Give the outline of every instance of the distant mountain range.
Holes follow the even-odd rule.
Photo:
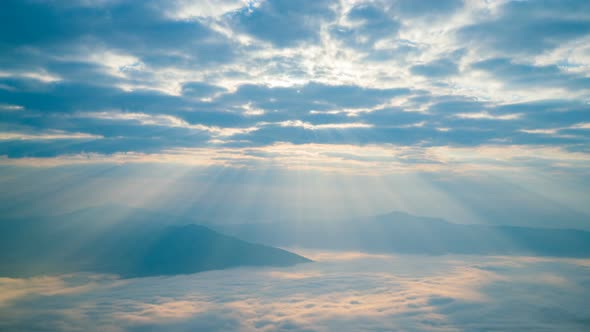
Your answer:
[[[286,266],[310,261],[303,257],[275,247],[294,247],[330,250],[349,250],[380,253],[520,255],[574,257],[590,257],[590,232],[580,230],[536,228],[451,223],[441,219],[413,216],[399,211],[384,215],[346,220],[294,222],[290,221],[221,225],[209,224],[205,226],[194,224],[198,216],[191,219],[154,212],[117,206],[108,206],[82,210],[59,216],[4,219],[0,221],[0,276],[15,277],[66,273],[82,271],[117,274],[126,277],[184,274],[241,266]]]
[[[230,236],[223,235],[204,226],[194,224],[184,225],[170,225],[161,221],[161,215],[151,219],[141,213],[116,221],[110,219],[113,215],[103,210],[104,219],[100,223],[93,219],[101,219],[101,215],[95,215],[100,209],[80,211],[66,216],[32,220],[28,219],[3,220],[0,224],[0,276],[9,277],[19,277],[50,274],[58,274],[82,271],[115,274],[125,277],[135,277],[184,274],[242,266],[287,266],[311,261],[303,257],[284,250],[263,245],[246,242]]]
[[[441,219],[414,216],[402,212],[394,212],[384,215],[359,219],[302,223],[277,223],[229,225],[216,227],[218,231],[252,241],[269,245],[337,250],[353,250],[384,253],[452,254],[534,255],[573,257],[590,257],[590,232],[570,229],[556,229],[466,224],[454,224]]]

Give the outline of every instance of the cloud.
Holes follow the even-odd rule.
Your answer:
[[[162,15],[161,5],[156,2],[105,2],[103,6],[81,6],[32,1],[7,1],[5,13],[9,13],[2,21],[2,31],[13,31],[0,36],[2,48],[33,47],[58,56],[65,55],[57,53],[59,48],[75,49],[83,45],[101,44],[114,49],[125,50],[138,57],[145,63],[156,66],[183,65],[192,65],[212,62],[217,63],[230,60],[233,52],[226,38],[197,20],[173,20]]]
[[[24,109],[24,107],[19,105],[6,104],[2,104],[1,106],[0,104],[0,110],[5,111],[20,111]]]
[[[469,44],[493,53],[526,55],[537,54],[553,49],[565,42],[581,37],[590,33],[590,25],[587,14],[590,9],[588,2],[581,0],[543,0],[539,1],[507,1],[498,8],[495,13],[489,13],[490,19],[481,19],[476,23],[462,27],[458,31],[458,37]]]
[[[0,145],[4,163],[28,164],[41,158],[52,158],[46,164],[149,160],[175,152],[167,161],[185,160],[184,151],[210,151],[227,148],[236,156],[248,156],[249,149],[275,149],[278,145],[298,155],[293,146],[331,146],[335,156],[343,145],[369,149],[393,146],[419,150],[426,148],[486,150],[490,146],[503,146],[509,156],[514,146],[540,151],[548,148],[587,154],[589,134],[583,125],[590,122],[590,110],[584,92],[588,89],[589,59],[584,55],[588,6],[584,1],[515,1],[493,2],[435,1],[359,1],[330,2],[271,0],[245,2],[228,0],[218,4],[152,0],[144,1],[57,2],[53,1],[7,1],[0,36],[0,132],[4,133]],[[413,160],[417,169],[441,167],[439,158],[405,158],[403,165],[393,164],[390,168],[406,169]],[[331,169],[344,160],[319,158],[313,167]],[[276,166],[275,159],[258,157],[257,164]],[[366,155],[365,166],[382,167]],[[474,157],[471,167],[489,167]],[[205,157],[205,164],[220,164]],[[514,159],[515,167],[525,167]]]
[[[488,73],[499,80],[503,84],[509,87],[520,87],[529,88],[548,87],[572,90],[588,90],[590,87],[590,78],[574,73],[569,73],[562,71],[557,65],[539,66],[515,63],[506,58],[495,58],[471,64],[473,69],[480,70]]]
[[[287,87],[270,87],[262,85],[242,85],[233,93],[220,98],[220,102],[224,101],[242,104],[250,102],[254,106],[270,111],[274,110],[287,111],[294,115],[298,113],[305,112],[343,108],[357,108],[374,106],[388,101],[398,96],[409,94],[411,90],[402,88],[391,88],[387,89],[371,88],[353,85],[336,85],[312,82],[306,84]]]
[[[197,148],[178,148],[167,150],[152,149],[145,152],[116,152],[117,148],[110,148],[107,141],[99,151],[104,149],[110,153],[91,152],[72,154],[67,146],[49,146],[54,150],[62,152],[56,156],[42,149],[47,143],[40,145],[24,145],[29,148],[22,151],[22,146],[17,145],[14,152],[8,151],[15,156],[0,158],[0,165],[24,166],[42,168],[71,165],[87,166],[96,165],[129,165],[148,166],[158,165],[229,168],[238,171],[253,171],[260,169],[279,172],[283,170],[327,172],[343,175],[385,176],[395,174],[437,174],[473,176],[479,171],[496,172],[511,172],[515,173],[561,171],[582,176],[588,173],[588,155],[582,151],[571,151],[556,147],[530,147],[519,145],[510,145],[506,142],[474,147],[458,147],[438,146],[408,147],[403,145],[379,144],[372,144],[360,146],[352,144],[297,144],[277,142],[271,145],[250,146],[246,148],[239,144],[234,146],[210,144],[209,146]],[[330,135],[329,129],[308,130],[310,134]],[[521,135],[539,136],[536,132]],[[79,149],[85,146],[74,145],[74,149]],[[123,145],[123,150],[127,151],[127,146]]]
[[[416,75],[428,77],[443,77],[455,75],[459,73],[459,70],[457,64],[450,60],[446,59],[440,59],[429,63],[421,65],[416,65],[411,67],[411,72]]]
[[[428,15],[444,15],[459,9],[464,5],[464,0],[443,0],[439,1],[433,0],[420,1],[420,2],[409,0],[396,0],[393,5],[393,9],[402,17],[412,17]]]
[[[215,127],[199,124],[191,124],[184,120],[174,116],[162,114],[152,114],[123,112],[84,112],[73,116],[76,117],[87,118],[111,121],[130,121],[135,122],[143,126],[152,126],[174,128],[178,128],[197,131],[198,132],[209,132],[213,137],[222,136],[231,136],[255,131],[259,128],[254,127],[246,128],[225,128]]]
[[[476,120],[479,119],[502,120],[513,120],[517,119],[522,115],[518,114],[514,114],[494,115],[490,114],[487,112],[479,112],[477,113],[473,112],[471,113],[458,113],[454,115],[457,117],[463,119],[472,119]]]
[[[585,261],[550,259],[534,260],[516,257],[447,256],[443,257],[413,256],[374,256],[346,254],[348,259],[342,261],[337,253],[325,254],[318,251],[319,262],[286,269],[237,269],[174,277],[133,279],[125,282],[98,276],[13,281],[27,286],[28,295],[18,295],[2,309],[0,327],[30,329],[42,321],[45,327],[57,329],[65,325],[77,329],[130,331],[161,329],[222,330],[226,329],[256,331],[277,330],[333,330],[352,331],[362,329],[444,330],[461,328],[468,329],[512,328],[516,326],[533,326],[537,329],[582,329],[589,311],[582,304],[588,280],[584,271]],[[73,292],[47,292],[33,284],[54,288],[50,284],[57,282],[66,288],[77,282],[83,288]]]
[[[281,127],[297,127],[305,129],[313,130],[332,129],[338,129],[359,128],[371,128],[373,125],[362,123],[349,123],[327,124],[320,124],[316,125],[300,121],[285,121],[277,124]]]
[[[343,25],[332,28],[332,34],[339,39],[342,40],[344,45],[349,47],[352,46],[364,51],[372,49],[375,43],[384,38],[396,38],[401,24],[394,19],[382,8],[374,5],[366,4],[361,4],[353,7],[346,13],[347,25]]]
[[[82,133],[70,133],[59,131],[53,131],[55,132],[41,133],[33,133],[35,134],[28,133],[6,132],[0,132],[0,140],[6,140],[10,141],[15,140],[74,140],[81,139],[85,140],[92,139],[99,139],[104,138],[101,136]]]
[[[336,3],[332,1],[322,1],[304,0],[295,2],[286,0],[266,0],[254,2],[230,16],[230,24],[234,25],[236,28],[262,40],[270,42],[274,45],[280,47],[287,47],[294,46],[302,42],[319,42],[319,31],[323,22],[332,19],[335,14],[332,8]]]
[[[182,95],[192,97],[202,98],[207,97],[212,97],[216,94],[219,94],[225,91],[225,89],[220,87],[215,86],[201,82],[185,82],[182,87]]]
[[[335,144],[426,144],[440,146],[459,144],[475,145],[505,142],[509,144],[573,144],[586,141],[587,134],[583,131],[543,138],[526,131],[533,129],[553,128],[558,123],[561,128],[568,128],[588,121],[588,106],[583,103],[567,100],[512,104],[496,104],[453,96],[432,96],[411,90],[396,88],[386,89],[312,83],[290,87],[271,87],[260,85],[243,85],[233,92],[201,83],[191,82],[187,86],[208,91],[196,100],[191,96],[173,96],[149,90],[123,91],[111,88],[67,83],[58,83],[47,90],[34,86],[25,86],[17,92],[0,92],[9,104],[23,107],[19,112],[4,112],[0,114],[5,132],[67,132],[82,133],[103,140],[66,145],[35,145],[13,142],[0,144],[0,152],[11,157],[86,153],[146,152],[150,153],[165,149],[202,147],[214,142],[235,146],[257,146],[279,142]],[[112,109],[110,105],[120,105],[121,109]],[[500,124],[492,120],[510,120]]]
[[[125,306],[129,309],[125,311],[114,314],[114,318],[121,321],[126,321],[138,324],[143,324],[147,323],[156,324],[172,320],[183,320],[204,312],[208,310],[208,302],[183,301],[167,300],[163,298],[158,300],[158,302],[153,304],[152,303],[132,302]]]
[[[359,1],[271,0],[242,1],[82,0],[72,1],[4,0],[0,14],[0,175],[0,206],[3,214],[14,210],[49,211],[126,200],[141,206],[177,206],[204,218],[224,213],[241,216],[317,216],[332,208],[342,215],[395,207],[461,216],[461,221],[520,222],[529,225],[583,225],[590,180],[590,106],[587,94],[590,74],[590,4],[583,0],[490,1],[432,0]],[[124,285],[106,276],[56,276],[22,280],[0,280],[0,330],[70,329],[115,331],[170,330],[396,330],[586,329],[589,317],[584,300],[589,284],[580,262],[486,257],[385,257],[354,253],[317,253],[322,264],[299,270],[239,270],[164,279],[138,279]],[[503,208],[489,207],[492,199]]]
[[[32,295],[41,296],[55,296],[85,293],[97,288],[100,285],[94,280],[100,280],[112,282],[109,287],[124,283],[109,275],[97,275],[93,276],[85,275],[78,276],[72,275],[63,275],[61,276],[43,276],[24,279],[0,277],[0,288],[2,291],[0,298],[0,307],[8,307],[18,300]]]

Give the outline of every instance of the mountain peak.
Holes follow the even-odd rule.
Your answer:
[[[0,276],[32,276],[42,274],[59,274],[83,271],[116,274],[126,277],[184,274],[242,266],[287,266],[311,261],[306,258],[282,249],[248,242],[219,233],[205,226],[194,224],[174,225],[170,226],[149,220],[142,222],[138,219],[127,222],[123,219],[113,223],[109,220],[103,225],[96,225],[92,222],[51,218],[47,220],[34,220],[24,223],[5,223],[0,234]],[[86,210],[70,216],[84,216],[90,211]],[[65,241],[65,239],[80,239],[77,241]]]

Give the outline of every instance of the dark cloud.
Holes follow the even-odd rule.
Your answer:
[[[133,111],[151,112],[166,111],[181,108],[187,105],[187,101],[177,97],[152,90],[143,90],[139,89],[132,92],[128,92],[111,86],[100,86],[90,83],[68,82],[40,85],[36,82],[31,82],[19,80],[0,80],[4,83],[15,87],[18,91],[0,90],[0,98],[7,103],[21,105],[30,110],[61,112],[85,111],[107,109],[119,109]]]
[[[201,98],[206,97],[211,97],[212,95],[226,91],[226,89],[212,85],[201,82],[188,82],[183,84],[182,89],[182,94],[185,96]]]
[[[407,89],[387,89],[367,88],[351,85],[332,85],[313,83],[291,87],[270,87],[262,85],[241,85],[233,92],[202,82],[190,82],[183,85],[183,96],[174,96],[148,90],[123,91],[112,87],[68,82],[41,84],[33,80],[4,79],[2,83],[16,87],[16,91],[0,90],[0,96],[5,103],[22,106],[23,110],[16,112],[0,112],[3,131],[22,133],[42,133],[49,130],[96,135],[102,139],[12,140],[0,141],[0,154],[12,157],[35,156],[53,156],[86,152],[112,153],[117,152],[151,152],[178,147],[192,147],[205,146],[223,129],[253,128],[250,132],[238,131],[230,134],[230,146],[244,146],[245,142],[255,145],[271,144],[276,142],[309,143],[325,143],[435,145],[455,144],[472,146],[489,143],[500,144],[581,144],[588,141],[588,133],[581,129],[570,135],[542,135],[522,130],[549,129],[562,129],[590,121],[588,104],[563,100],[507,105],[500,105],[454,96],[432,96]],[[398,97],[409,97],[407,104],[396,108],[381,108],[351,116],[341,110],[360,108],[374,108]],[[425,104],[430,105],[426,112],[414,110]],[[247,110],[258,110],[257,114],[248,114]],[[208,101],[197,100],[205,97],[214,98]],[[498,76],[504,72],[496,69]]]
[[[332,7],[336,3],[333,1],[325,1],[303,0],[299,1],[279,0],[266,0],[257,5],[250,5],[234,13],[230,17],[230,24],[243,31],[257,38],[270,42],[276,46],[281,47],[285,47],[294,46],[302,42],[317,42],[319,38],[319,33],[322,22],[328,21],[336,17]]]
[[[525,55],[550,50],[587,34],[586,1],[511,1],[500,5],[490,18],[457,29],[457,43],[435,55],[431,46],[416,40],[399,40],[399,32],[420,27],[427,21],[447,17],[465,8],[463,1],[404,1],[359,3],[345,10],[336,2],[269,0],[245,4],[242,8],[214,17],[175,18],[171,13],[182,6],[160,1],[104,1],[99,3],[50,1],[8,1],[4,4],[0,26],[0,129],[6,134],[0,142],[0,155],[15,157],[85,153],[154,152],[176,148],[221,146],[246,148],[279,142],[341,144],[398,144],[412,146],[474,146],[492,144],[555,145],[570,151],[586,151],[590,131],[583,129],[590,120],[588,104],[582,100],[541,100],[510,104],[489,94],[478,99],[459,93],[447,95],[449,89],[465,90],[454,81],[467,71],[485,72],[506,89],[560,88],[574,96],[590,88],[590,82],[581,64],[567,62],[535,66]],[[318,53],[320,58],[301,58],[301,51],[310,45],[321,46],[320,33],[324,30],[339,40],[341,49]],[[358,60],[368,68],[357,67],[342,80],[330,73],[330,81],[322,75],[336,69],[325,67],[324,55],[349,65]],[[392,77],[384,63],[396,62],[396,71],[426,78],[407,83],[400,77]],[[292,85],[270,85],[267,76],[284,78]],[[237,34],[248,34],[256,39],[244,44],[236,39]],[[479,60],[484,49],[488,59],[469,64],[475,54]],[[364,76],[362,82],[350,81],[350,75]],[[545,96],[517,97],[521,100],[534,100]],[[419,89],[426,82],[429,91]],[[435,60],[418,63],[423,58]],[[56,132],[63,137],[51,138]],[[284,47],[300,47],[286,51]]]
[[[427,15],[443,15],[451,13],[464,5],[464,0],[428,0],[422,1],[402,0],[398,0],[393,3],[392,9],[402,17],[406,16],[409,17],[415,17]]]
[[[447,59],[439,59],[426,64],[411,66],[410,70],[412,74],[422,76],[435,78],[440,77],[445,77],[455,75],[459,73],[459,69],[457,64],[451,60]]]
[[[353,25],[352,27],[342,26],[338,26],[332,29],[332,34],[342,41],[348,47],[352,46],[362,50],[370,50],[376,42],[384,38],[391,38],[396,37],[401,26],[400,23],[395,20],[381,7],[373,5],[362,4],[354,7],[348,12],[346,16],[348,21]]]
[[[540,0],[538,1],[508,1],[500,8],[498,16],[459,29],[457,37],[473,46],[479,48],[494,52],[501,52],[509,54],[536,54],[558,47],[562,43],[590,34],[590,22],[584,14],[590,12],[590,6],[588,2],[583,0]]]
[[[11,52],[16,48],[35,50],[34,57],[41,63],[47,61],[48,54],[58,57],[67,54],[77,54],[93,47],[101,47],[122,52],[136,56],[144,63],[155,66],[167,66],[184,67],[202,64],[222,63],[232,60],[236,50],[231,46],[231,42],[221,34],[213,31],[203,22],[196,20],[173,20],[164,16],[164,10],[155,1],[122,1],[106,2],[104,6],[66,6],[65,3],[38,1],[16,1],[8,0],[3,6],[0,28],[0,49]]]
[[[419,126],[428,121],[434,120],[435,118],[428,114],[421,112],[413,112],[407,111],[402,108],[381,108],[383,109],[378,109],[372,112],[359,114],[358,119],[365,121],[379,127],[404,127]]]
[[[236,104],[252,102],[253,106],[270,111],[274,110],[287,111],[293,116],[311,111],[332,110],[342,108],[353,108],[372,107],[385,102],[395,97],[409,94],[412,90],[401,88],[388,89],[368,88],[352,85],[333,85],[311,82],[304,85],[285,88],[281,87],[269,87],[261,85],[243,85],[234,93],[221,97],[219,102],[228,102]]]
[[[471,67],[477,70],[485,71],[499,80],[504,84],[508,86],[523,87],[545,87],[564,88],[574,90],[586,90],[590,89],[590,78],[579,74],[565,72],[555,65],[537,66],[533,65],[516,63],[507,58],[494,58],[472,64]]]
[[[474,112],[478,112],[482,110],[488,104],[484,102],[476,100],[450,96],[445,96],[441,98],[439,97],[433,98],[433,104],[429,108],[429,112],[436,113],[457,113]]]

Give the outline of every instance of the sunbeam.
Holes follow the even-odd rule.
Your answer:
[[[0,331],[321,331],[590,331],[590,273],[590,0],[147,0],[1,0],[0,11]]]

